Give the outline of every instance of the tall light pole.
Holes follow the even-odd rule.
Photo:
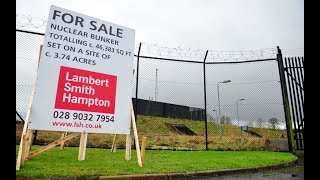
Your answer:
[[[226,81],[218,82],[217,86],[218,96],[218,118],[220,119],[218,119],[220,122],[220,138],[222,141],[222,126],[220,116],[220,104],[219,89],[219,84],[222,83],[228,83],[232,81],[230,80],[224,80]]]
[[[239,116],[238,107],[239,101],[242,101],[246,99],[237,99],[236,104],[237,110],[237,114],[238,126],[240,130],[241,136],[242,134],[242,130],[240,128],[239,120]]]

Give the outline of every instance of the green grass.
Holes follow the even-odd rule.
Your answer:
[[[124,150],[119,149],[113,154],[110,149],[100,148],[87,148],[86,155],[85,161],[77,161],[78,153],[78,147],[66,147],[62,151],[59,147],[55,147],[36,156],[26,161],[24,165],[16,173],[16,177],[51,177],[74,176],[101,176],[120,175],[141,174],[164,173],[171,173],[190,172],[210,170],[217,170],[241,168],[247,168],[273,165],[285,162],[289,162],[297,158],[293,154],[286,152],[256,151],[182,151],[160,150],[147,150],[143,168],[137,164],[136,151],[132,149],[132,156],[130,161],[124,161],[125,154]],[[41,146],[32,146],[32,151]],[[16,146],[16,155],[18,152],[19,146]]]

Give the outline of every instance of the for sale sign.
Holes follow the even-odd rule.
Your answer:
[[[29,129],[61,131],[124,134],[130,134],[131,83],[132,75],[134,51],[134,41],[135,31],[129,28],[61,8],[55,6],[51,6],[38,70],[36,86],[30,114]]]

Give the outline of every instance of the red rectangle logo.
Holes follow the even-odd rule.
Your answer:
[[[55,108],[62,109],[75,110],[92,112],[107,113],[114,114],[115,110],[117,76],[95,72],[79,69],[62,66],[60,68],[59,79],[55,103]]]

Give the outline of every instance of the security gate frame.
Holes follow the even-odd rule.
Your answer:
[[[278,46],[278,51],[277,58],[279,70],[282,91],[286,123],[288,137],[289,149],[290,152],[293,152],[293,149],[298,150],[304,150],[304,57],[287,57],[283,59],[281,51]]]

